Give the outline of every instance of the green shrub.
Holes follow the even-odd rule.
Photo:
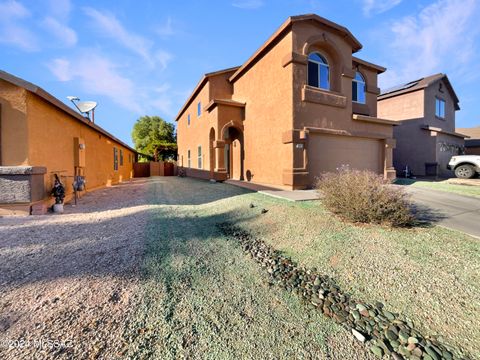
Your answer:
[[[336,172],[324,174],[319,180],[317,186],[318,190],[324,195],[323,202],[330,211],[354,222],[369,223],[386,224],[397,227],[412,225],[414,219],[411,209],[411,205],[403,189],[389,186],[388,181],[384,180],[382,176],[376,174],[370,171],[364,171],[352,170],[347,167],[343,167]]]

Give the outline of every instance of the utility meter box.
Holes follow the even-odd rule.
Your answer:
[[[74,137],[74,166],[77,167],[85,167],[85,155],[86,147],[84,139],[76,137],[75,139]]]

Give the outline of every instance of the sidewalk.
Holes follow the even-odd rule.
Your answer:
[[[304,201],[319,200],[319,195],[316,190],[289,190],[285,187],[278,187],[270,185],[257,184],[255,183],[236,180],[226,180],[225,183],[236,186],[248,189],[249,190],[261,193],[265,195],[274,197],[290,201]]]

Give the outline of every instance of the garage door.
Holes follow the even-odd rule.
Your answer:
[[[340,136],[320,134],[311,134],[308,146],[310,180],[312,184],[321,173],[336,171],[341,165],[349,165],[351,169],[370,170],[379,173],[383,173],[383,145],[381,140],[346,136]]]

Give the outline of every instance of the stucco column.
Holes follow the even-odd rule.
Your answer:
[[[221,172],[225,173],[226,172],[225,163],[225,156],[224,151],[225,145],[225,141],[221,140],[219,140],[213,142],[213,146],[215,150],[215,157],[216,161],[215,168],[214,172]]]
[[[392,180],[396,178],[396,172],[393,166],[393,150],[396,146],[396,140],[392,138],[388,138],[390,139],[385,139],[385,152],[384,157],[385,161],[384,166],[384,175],[385,179],[387,179]]]

